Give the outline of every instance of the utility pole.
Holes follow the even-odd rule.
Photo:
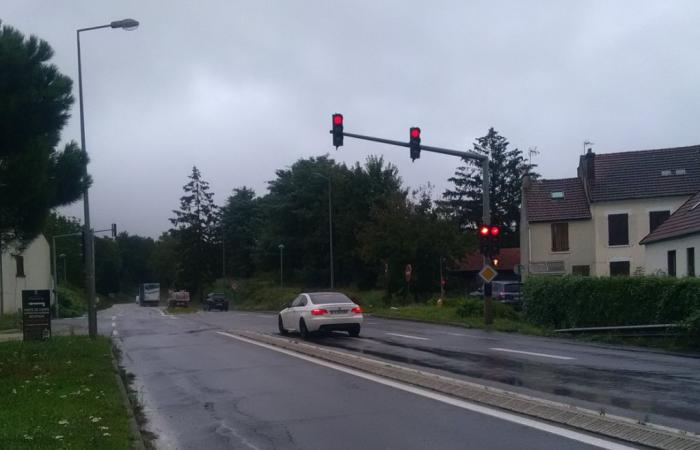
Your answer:
[[[280,253],[280,287],[283,288],[283,256],[284,244],[279,244],[278,249],[279,247]]]

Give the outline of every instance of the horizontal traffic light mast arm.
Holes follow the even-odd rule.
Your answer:
[[[465,151],[460,151],[430,146],[420,145],[421,150],[437,153],[460,157],[460,158],[471,159],[482,161],[487,159],[486,155]],[[342,132],[343,136],[382,143],[392,145],[406,147],[410,147],[410,143],[406,142],[368,136],[352,133]]]

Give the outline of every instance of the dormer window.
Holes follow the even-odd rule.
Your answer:
[[[557,200],[564,199],[565,195],[563,191],[555,191],[551,192],[551,198],[555,200]]]

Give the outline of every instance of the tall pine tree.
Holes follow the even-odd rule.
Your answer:
[[[519,246],[519,211],[521,196],[522,175],[526,170],[536,177],[532,170],[535,166],[527,162],[518,148],[508,149],[509,142],[492,127],[486,135],[477,139],[478,146],[474,146],[474,152],[484,154],[484,150],[489,154],[491,178],[490,193],[492,224],[503,226],[503,246]],[[443,200],[438,202],[442,211],[455,219],[463,230],[476,230],[482,221],[482,172],[479,163],[473,160],[466,160],[465,165],[457,168],[454,176],[448,179],[454,184],[454,189],[447,189],[443,194]]]
[[[202,179],[200,171],[194,166],[189,181],[183,188],[185,193],[180,200],[180,210],[172,210],[176,217],[169,219],[173,225],[171,232],[177,239],[180,254],[177,278],[177,283],[193,293],[197,294],[201,300],[204,286],[213,279],[215,268],[218,264],[220,252],[216,251],[219,241],[219,209],[213,200],[213,193],[209,191],[209,183]]]

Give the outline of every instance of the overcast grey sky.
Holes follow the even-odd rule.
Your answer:
[[[82,34],[87,147],[91,157],[91,208],[95,228],[117,222],[121,230],[156,237],[167,228],[192,165],[198,165],[221,205],[234,187],[248,185],[262,195],[276,168],[287,167],[299,158],[326,154],[349,164],[377,153],[398,166],[405,183],[413,188],[431,182],[439,195],[459,162],[453,158],[428,153],[412,164],[406,149],[347,139],[339,152],[331,146],[330,117],[335,111],[345,114],[345,130],[407,141],[409,126],[421,126],[424,144],[464,149],[492,126],[523,151],[535,145],[541,153],[534,161],[545,178],[574,176],[583,140],[592,140],[598,153],[699,144],[700,2],[694,1],[361,1],[199,1],[3,0],[0,16],[4,23],[47,40],[55,50],[54,62],[75,81],[75,114],[63,134],[64,140],[78,140],[76,29],[130,17],[142,22],[138,31],[100,30]],[[82,218],[81,201],[64,211]]]

